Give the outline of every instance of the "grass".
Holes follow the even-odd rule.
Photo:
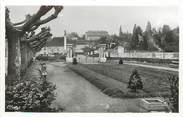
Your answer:
[[[128,83],[129,79],[130,76],[133,69],[137,69],[142,79],[144,86],[144,90],[148,92],[155,92],[164,91],[168,89],[164,89],[163,84],[166,82],[165,79],[168,75],[170,73],[177,75],[178,75],[178,72],[173,72],[162,70],[155,69],[151,68],[147,68],[143,67],[129,65],[107,64],[96,64],[86,65],[87,64],[81,66],[87,67],[87,68],[96,72],[110,77],[114,79],[124,83]]]
[[[154,69],[150,68],[139,67],[130,65],[106,64],[89,64],[91,65],[85,64],[81,64],[79,65],[75,65],[77,66],[71,65],[69,66],[72,70],[86,78],[89,81],[104,92],[105,93],[111,96],[116,95],[113,97],[147,97],[163,95],[167,95],[168,93],[168,89],[164,87],[164,84],[166,84],[166,80],[165,80],[169,73],[173,74],[178,75],[178,72],[171,72],[163,70]],[[142,93],[135,94],[130,92],[126,87],[130,76],[132,71],[135,67],[136,68],[140,74],[141,77],[144,85],[144,88]]]

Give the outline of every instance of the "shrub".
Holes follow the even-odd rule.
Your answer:
[[[173,111],[171,112],[178,112],[179,110],[179,99],[178,101],[179,93],[179,87],[178,80],[178,76],[171,74],[169,74],[167,80],[168,80],[167,85],[166,85],[170,92],[170,96],[168,97],[168,101],[167,101],[171,110]]]
[[[123,60],[121,58],[119,61],[119,64],[123,64]]]
[[[73,58],[73,64],[77,64],[77,59],[75,58]]]
[[[50,107],[52,101],[55,100],[55,95],[54,91],[56,88],[56,86],[49,82],[43,82],[39,83],[32,81],[23,81],[25,82],[18,83],[12,86],[8,86],[6,89],[6,100],[5,107],[6,111],[13,111],[32,112],[53,112],[58,111],[57,109],[53,108]]]
[[[44,56],[42,55],[40,55],[36,57],[36,60],[43,60],[43,61],[48,59]]]
[[[142,81],[140,76],[137,70],[135,68],[132,72],[132,73],[129,80],[129,84],[128,88],[129,88],[135,91],[135,93],[137,89],[142,89],[143,87]]]

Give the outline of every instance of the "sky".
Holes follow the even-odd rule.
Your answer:
[[[86,31],[91,30],[104,30],[109,32],[109,34],[119,34],[119,28],[121,25],[123,33],[124,32],[132,32],[134,25],[135,24],[139,26],[140,26],[144,31],[148,21],[150,21],[151,25],[156,28],[161,27],[165,24],[169,24],[171,28],[174,28],[178,26],[179,16],[178,7],[170,6],[64,6],[64,7],[63,11],[59,14],[58,18],[48,23],[43,25],[44,26],[50,26],[52,35],[55,36],[63,36],[64,32],[65,29],[67,33],[73,32],[77,32],[80,35],[84,34]],[[34,14],[39,8],[39,6],[8,6],[8,7],[10,11],[10,17],[12,22],[19,22],[23,20],[24,20],[26,14]],[[50,11],[47,15],[48,16],[54,11]]]

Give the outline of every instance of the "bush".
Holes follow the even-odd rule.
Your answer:
[[[130,77],[129,84],[128,88],[129,88],[135,91],[135,93],[137,89],[142,89],[143,87],[142,81],[140,76],[137,70],[135,68],[132,72],[132,73]]]
[[[168,102],[169,106],[173,113],[174,112],[179,112],[179,99],[178,101],[179,93],[179,88],[178,77],[172,74],[169,74],[168,78],[166,79],[168,80],[167,87],[170,91],[170,96],[168,98]]]
[[[49,82],[44,82],[38,83],[31,81],[23,81],[25,82],[18,83],[12,86],[8,86],[6,89],[6,97],[5,110],[8,111],[13,111],[32,112],[53,112],[58,111],[57,109],[53,108],[50,107],[51,103],[51,102],[55,100],[55,95],[54,91],[56,88],[56,86]]]
[[[121,58],[119,61],[119,64],[123,64],[123,60]]]
[[[36,57],[37,60],[41,60],[46,61],[48,60],[48,57],[46,56],[40,56]]]
[[[73,64],[77,64],[77,59],[75,58],[73,58]]]

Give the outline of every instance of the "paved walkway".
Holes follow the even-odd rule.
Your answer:
[[[148,65],[140,64],[133,63],[125,62],[124,64],[132,65],[137,66],[149,68],[158,69],[165,70],[178,72],[179,70],[175,68],[172,68],[159,66]]]
[[[66,67],[66,64],[65,64],[61,62],[52,62],[47,64],[48,74],[48,80],[56,84],[57,89],[56,90],[57,95],[56,100],[54,103],[54,106],[65,108],[66,113],[67,112],[138,112],[140,111],[138,105],[137,107],[138,99],[122,99],[112,98],[108,96],[103,93],[97,88],[90,83],[79,75],[78,75]]]

